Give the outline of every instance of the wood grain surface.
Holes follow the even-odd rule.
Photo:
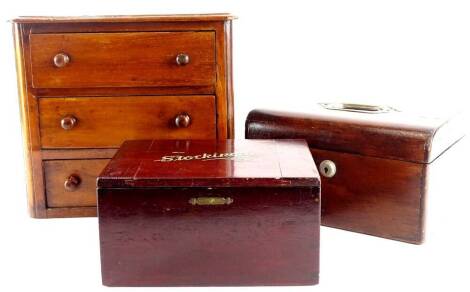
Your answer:
[[[384,113],[368,113],[346,112],[335,110],[328,110],[318,107],[308,113],[287,112],[267,110],[252,110],[246,119],[246,135],[260,136],[264,134],[268,137],[281,138],[305,138],[311,147],[319,149],[330,150],[361,155],[423,163],[430,163],[457,141],[464,136],[464,128],[462,123],[455,123],[454,119],[460,121],[459,116],[445,116],[441,117],[432,115],[428,116],[396,111]],[[439,137],[438,141],[434,141],[435,136]]]
[[[17,23],[78,23],[112,23],[116,22],[120,23],[133,22],[190,22],[213,21],[222,21],[236,19],[236,17],[228,13],[210,13],[206,14],[172,14],[150,15],[118,15],[112,16],[108,15],[104,16],[23,16],[13,19],[12,22]]]
[[[91,98],[53,98],[41,99],[39,103],[42,148],[85,148],[108,147],[119,147],[124,140],[149,138],[172,139],[186,138],[201,139],[216,138],[216,130],[215,101],[213,96],[163,96],[159,97],[143,96],[113,98],[109,97]],[[185,112],[191,119],[190,125],[185,128],[178,128],[175,123],[176,116]],[[61,126],[61,120],[69,115],[77,118],[77,124],[71,130],[64,130]]]
[[[424,210],[425,191],[424,184],[426,165],[394,160],[369,157],[315,149],[310,149],[318,167],[322,161],[329,160],[334,161],[337,170],[333,178],[322,177],[322,224],[328,226],[393,239],[415,243],[421,243],[423,238]]]
[[[237,186],[241,187],[266,186],[290,187],[297,186],[320,186],[319,176],[306,143],[302,140],[134,140],[125,142],[117,153],[99,176],[97,183],[98,187],[144,187],[161,186],[213,186],[224,187]]]
[[[196,188],[188,186],[188,188],[114,189],[98,189],[98,199],[101,255],[103,284],[109,286],[202,286],[275,285],[310,285],[318,283],[319,263],[319,187],[252,188],[248,187],[234,188]],[[189,203],[191,198],[202,196],[230,197],[234,200],[230,205],[194,206]]]
[[[67,207],[77,207],[96,206],[96,177],[104,167],[108,163],[109,159],[91,159],[89,160],[56,160],[44,162],[45,174],[45,182],[48,208]],[[64,186],[65,181],[72,175],[78,177],[80,180],[75,190],[67,190]]]
[[[94,33],[50,34],[34,34],[30,36],[32,62],[33,86],[39,88],[115,87],[152,86],[202,86],[215,84],[215,34],[211,32],[133,32],[131,33]],[[59,68],[54,65],[53,59],[58,54],[63,54],[69,57],[69,63]],[[176,61],[177,54],[186,53],[189,57],[189,63],[185,65],[178,65]]]

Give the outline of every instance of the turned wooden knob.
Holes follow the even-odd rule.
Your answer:
[[[54,65],[59,68],[65,67],[70,61],[70,57],[66,54],[64,53],[60,53],[56,55],[55,55],[53,59]]]
[[[75,117],[71,115],[68,115],[61,119],[61,127],[65,130],[69,130],[75,127],[78,122],[78,119]]]
[[[180,66],[189,64],[190,60],[189,55],[187,54],[181,53],[176,56],[176,61],[177,65],[181,65]]]
[[[189,126],[191,122],[191,119],[189,115],[185,113],[184,113],[177,115],[175,118],[175,126],[179,128],[185,128]]]
[[[65,180],[64,185],[65,190],[70,191],[75,191],[79,186],[81,182],[81,178],[77,175],[71,175]]]

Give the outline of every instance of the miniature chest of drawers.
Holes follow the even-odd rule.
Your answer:
[[[24,17],[13,20],[22,123],[27,173],[28,202],[31,216],[39,218],[55,217],[96,216],[96,198],[95,193],[96,177],[125,139],[224,139],[233,137],[233,101],[231,71],[231,24],[232,16],[225,14],[204,15],[121,16],[107,17]]]
[[[319,263],[320,183],[318,173],[305,140],[148,140],[144,141],[126,141],[98,178],[98,210],[103,284],[110,286],[198,286],[251,285],[309,285],[318,283]]]

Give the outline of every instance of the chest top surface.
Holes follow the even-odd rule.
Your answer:
[[[137,140],[125,142],[115,156],[109,163],[98,177],[97,185],[104,188],[125,187],[185,186],[213,187],[246,186],[286,187],[303,186],[319,186],[319,176],[305,140]]]
[[[114,15],[92,16],[19,16],[11,21],[15,23],[65,23],[88,22],[100,23],[113,22],[158,22],[201,21],[222,21],[236,19],[236,17],[228,13],[214,13],[210,14],[173,14],[151,15]]]

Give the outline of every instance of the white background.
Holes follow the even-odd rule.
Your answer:
[[[234,23],[234,71],[237,138],[243,138],[243,125],[247,112],[254,107],[309,110],[319,101],[349,101],[391,105],[401,108],[466,108],[470,94],[470,2],[449,0],[335,1],[204,1],[200,0],[142,1],[95,0],[65,1],[0,1],[0,77],[2,88],[0,111],[0,184],[0,291],[90,291],[107,289],[101,286],[97,218],[35,220],[27,217],[25,183],[11,28],[7,20],[19,15],[78,15],[230,12],[240,17]],[[307,291],[374,291],[427,290],[470,291],[470,194],[467,186],[458,187],[458,174],[468,181],[468,142],[461,145],[458,155],[461,159],[448,169],[448,175],[437,179],[446,181],[446,187],[438,190],[437,195],[442,203],[439,210],[428,215],[434,223],[429,229],[427,242],[421,247],[328,228],[321,228],[321,274],[319,287],[242,288],[246,290]],[[239,288],[224,288],[229,292]],[[208,288],[193,289],[203,292]]]

